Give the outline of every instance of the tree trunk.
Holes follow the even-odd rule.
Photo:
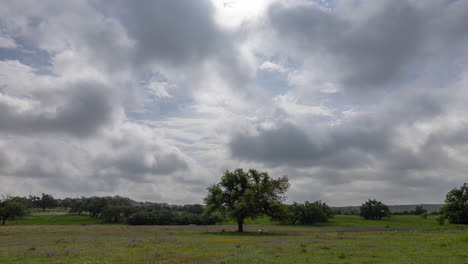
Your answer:
[[[2,225],[4,225],[6,220],[6,217],[3,217],[2,220]]]
[[[238,219],[237,224],[238,222],[238,232],[243,232],[243,222],[244,224],[243,219]]]

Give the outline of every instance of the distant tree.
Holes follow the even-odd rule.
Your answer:
[[[12,201],[17,202],[24,205],[27,208],[32,208],[33,206],[31,202],[27,197],[13,196],[14,197],[9,197],[8,200]]]
[[[7,219],[11,219],[17,217],[23,216],[27,213],[27,209],[25,205],[21,203],[14,200],[7,199],[0,202],[0,217],[2,225],[4,225]]]
[[[369,200],[360,206],[360,216],[364,217],[365,219],[378,220],[379,220],[386,217],[390,217],[390,211],[388,207],[389,206],[387,206],[381,202],[376,200]]]
[[[417,205],[414,211],[415,216],[416,215],[420,215],[424,213],[427,213],[427,210],[425,209],[423,209],[422,205],[419,205],[418,207]]]
[[[109,204],[108,199],[105,198],[107,197],[98,197],[94,196],[94,197],[87,198],[85,204],[86,211],[88,211],[89,212],[91,217],[98,218],[99,216],[108,205]]]
[[[54,208],[58,206],[59,205],[58,201],[51,195],[49,194],[42,193],[42,197],[30,196],[30,199],[34,207],[38,208],[42,208],[44,212],[46,209],[47,208]]]
[[[70,200],[69,211],[71,213],[76,213],[79,215],[87,210],[86,206],[86,202],[87,198],[81,197],[83,198],[72,198],[71,202]]]
[[[41,206],[40,202],[41,198],[37,196],[31,196],[31,194],[28,198],[29,202],[31,206],[31,208],[41,208]]]
[[[74,199],[72,198],[65,198],[60,201],[60,206],[64,208],[65,209],[70,209],[72,207]]]
[[[455,188],[451,190],[451,191],[447,193],[444,206],[441,209],[441,214],[443,218],[448,219],[450,223],[459,224],[468,224],[468,183],[464,183],[464,185],[459,188]]]
[[[128,219],[128,224],[133,225],[156,225],[157,223],[156,217],[155,214],[150,211],[142,210],[140,211],[138,211],[131,215]]]
[[[428,215],[428,213],[426,212],[424,212],[420,214],[420,217],[423,219],[427,219]]]
[[[187,204],[182,207],[182,210],[188,212],[195,214],[202,214],[204,212],[204,208],[203,205],[197,204]]]
[[[140,207],[136,206],[126,206],[122,207],[122,209],[123,222],[126,223],[127,223],[130,216],[139,211],[142,210]]]
[[[311,203],[307,201],[302,204],[295,203],[288,206],[289,212],[289,224],[300,224],[305,225],[312,224],[320,222],[327,222],[331,218],[332,218],[334,214],[332,209],[326,204],[321,202],[322,201],[318,201]]]
[[[218,212],[224,215],[227,215],[237,221],[238,231],[243,232],[244,219],[249,218],[255,218],[261,215],[265,215],[274,216],[282,213],[283,205],[285,198],[284,194],[289,187],[288,178],[284,177],[276,179],[271,178],[267,172],[262,172],[252,169],[246,172],[241,169],[237,169],[232,172],[226,171],[220,182],[208,188],[208,193],[204,200],[206,204],[207,212]]]
[[[124,221],[123,214],[123,208],[119,206],[112,206],[112,205],[104,208],[101,213],[101,218],[106,222],[117,223],[122,222]]]

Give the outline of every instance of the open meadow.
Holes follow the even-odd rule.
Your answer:
[[[193,226],[145,226],[105,225],[88,220],[85,216],[58,214],[35,214],[0,227],[0,263],[43,264],[107,264],[146,263],[150,264],[165,263],[330,263],[350,264],[355,263],[365,264],[378,263],[431,263],[464,264],[468,263],[468,229],[462,226],[452,225],[439,226],[433,215],[424,220],[417,216],[394,216],[390,219],[377,221],[364,220],[357,216],[336,216],[331,222],[315,226],[288,226],[269,223],[266,219],[252,220],[246,225],[244,234],[236,233],[236,225]]]

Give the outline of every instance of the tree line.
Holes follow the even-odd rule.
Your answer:
[[[98,218],[110,223],[120,223],[134,225],[185,225],[189,224],[204,225],[214,224],[233,218],[237,223],[239,232],[243,232],[244,219],[253,218],[266,215],[285,224],[295,224],[306,225],[328,221],[338,213],[325,203],[320,201],[289,204],[285,204],[286,198],[285,194],[289,187],[289,179],[285,176],[276,179],[269,176],[268,172],[262,172],[252,169],[245,171],[241,168],[233,171],[226,171],[221,178],[220,182],[209,187],[208,192],[204,199],[205,204],[170,205],[165,203],[139,202],[122,196],[91,197],[55,199],[52,195],[44,193],[40,196],[18,197],[7,197],[0,200],[0,218],[2,225],[7,220],[26,215],[34,208],[45,210],[49,208],[62,208],[79,215],[86,214],[94,218]],[[447,194],[445,204],[440,211],[439,223],[443,224],[446,219],[451,223],[468,224],[468,184],[465,183],[461,188],[452,190]],[[360,214],[364,219],[377,220],[390,217],[391,213],[388,206],[377,200],[370,199],[361,205]],[[411,213],[427,217],[427,212],[421,206],[417,206]]]

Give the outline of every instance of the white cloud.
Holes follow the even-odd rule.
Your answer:
[[[0,10],[0,57],[0,193],[21,194],[49,192],[62,196],[121,194],[138,199],[183,203],[201,200],[208,185],[217,181],[224,170],[240,167],[268,170],[273,176],[290,175],[292,186],[288,195],[292,201],[322,199],[334,205],[356,204],[367,198],[380,198],[389,203],[423,202],[439,203],[446,191],[466,180],[467,130],[467,63],[466,1],[368,1],[364,4],[343,0],[331,5],[302,0],[217,1],[119,1],[110,5],[102,1],[58,1],[6,0]]]
[[[263,70],[274,71],[276,71],[280,73],[284,73],[288,72],[288,69],[285,67],[281,65],[274,63],[270,61],[265,61],[259,68]]]
[[[323,116],[333,116],[333,111],[323,106],[306,105],[298,103],[299,100],[295,96],[286,94],[287,95],[282,95],[272,98],[276,105],[287,112],[292,115],[303,115],[316,116],[314,115]]]
[[[17,46],[17,45],[14,39],[9,36],[0,35],[0,48],[16,48]]]

